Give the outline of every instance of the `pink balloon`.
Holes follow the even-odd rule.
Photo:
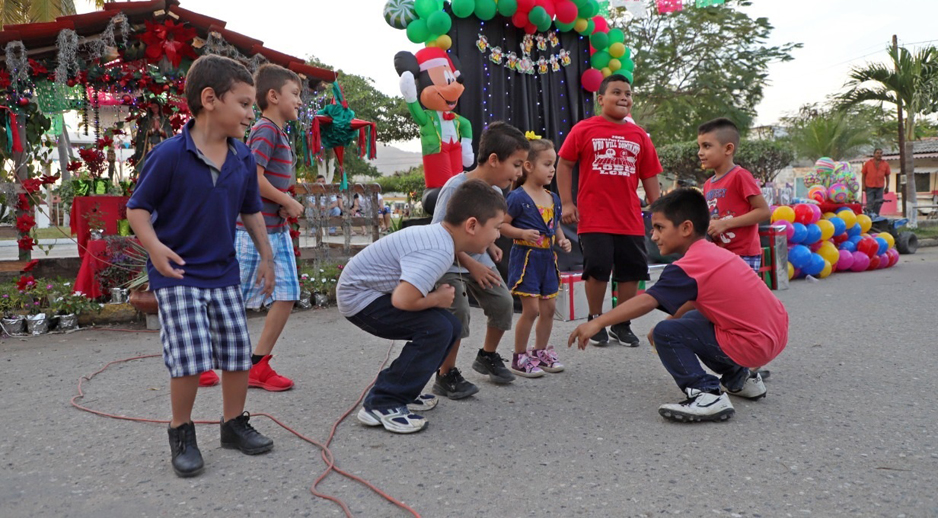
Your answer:
[[[812,218],[810,223],[817,223],[822,217],[822,212],[819,206],[814,204],[809,204],[813,214]]]
[[[609,27],[607,21],[602,16],[598,15],[592,18],[594,22],[595,28],[594,33],[597,32],[609,33]]]
[[[794,228],[791,222],[789,222],[786,220],[781,220],[771,224],[774,226],[781,226],[785,227],[784,231],[788,240],[790,240],[794,233]]]
[[[860,252],[854,252],[852,253],[854,261],[851,266],[850,270],[854,272],[861,272],[866,270],[869,266],[870,262],[870,258],[867,254]]]
[[[884,253],[879,256],[880,258],[880,262],[879,269],[883,269],[888,268],[890,264],[889,264],[891,259],[890,258],[887,253]]]
[[[590,68],[583,73],[581,77],[581,84],[584,89],[590,92],[597,92],[603,79],[602,72],[594,68]]]
[[[846,250],[839,250],[839,254],[840,256],[837,262],[836,266],[839,271],[844,271],[851,268],[854,261],[852,253]]]
[[[897,264],[899,260],[899,252],[895,249],[890,249],[887,251],[887,255],[889,258],[889,262],[888,267],[891,267]]]

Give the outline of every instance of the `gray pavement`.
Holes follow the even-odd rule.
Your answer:
[[[791,340],[786,351],[772,364],[767,398],[758,402],[733,400],[737,415],[726,423],[683,425],[667,422],[656,414],[659,404],[683,399],[645,340],[638,350],[617,346],[560,352],[568,371],[506,386],[491,386],[469,368],[485,324],[478,309],[458,367],[483,388],[477,396],[461,401],[444,401],[428,415],[430,426],[418,435],[400,436],[358,425],[353,416],[339,427],[332,449],[339,465],[411,505],[424,517],[618,516],[938,516],[938,390],[934,324],[938,278],[938,248],[926,248],[889,270],[837,275],[817,283],[797,282],[779,295],[791,314]],[[156,334],[90,330],[71,334],[3,340],[0,349],[3,432],[0,438],[0,515],[7,517],[44,516],[341,516],[337,505],[311,496],[309,487],[324,468],[318,451],[261,416],[251,421],[277,442],[271,454],[251,458],[219,447],[217,425],[197,427],[207,470],[197,479],[178,479],[171,471],[165,426],[106,419],[70,407],[78,379],[113,360],[161,351]],[[298,382],[288,393],[249,392],[248,410],[270,412],[303,433],[321,440],[374,376],[391,343],[362,334],[331,308],[294,314],[276,351],[275,367]],[[160,418],[169,416],[168,377],[159,358],[117,364],[85,385],[86,405],[113,413]],[[358,484],[333,474],[319,488],[346,501],[356,517],[408,516]],[[201,390],[195,416],[213,421],[220,415],[220,387]],[[556,323],[554,344],[559,344],[577,323]],[[643,335],[660,314],[636,320],[635,330]],[[249,322],[255,338],[264,322],[257,316]],[[506,356],[511,346],[509,337],[501,348]]]

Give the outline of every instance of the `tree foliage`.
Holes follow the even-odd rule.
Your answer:
[[[0,28],[6,25],[54,21],[59,16],[76,14],[74,0],[0,0]]]
[[[701,8],[686,6],[680,15],[659,15],[653,7],[646,18],[624,21],[624,9],[614,9],[614,24],[626,32],[626,43],[631,47],[636,67],[634,90],[636,100],[632,116],[661,144],[687,141],[696,138],[696,125],[717,117],[726,117],[734,121],[745,135],[756,114],[756,105],[763,99],[763,89],[768,80],[768,66],[771,62],[792,60],[791,50],[800,47],[798,43],[770,46],[767,42],[773,28],[766,17],[753,19],[735,7],[751,5],[749,0],[728,0],[724,6]]]
[[[734,159],[737,164],[751,172],[759,183],[771,182],[781,170],[791,164],[794,154],[786,144],[779,142],[767,140],[746,140],[741,142]],[[680,180],[691,180],[701,186],[714,172],[702,169],[697,155],[698,151],[698,146],[696,142],[679,142],[673,144],[665,145],[658,149],[659,158],[665,173],[669,174]]]
[[[861,152],[881,143],[876,133],[876,127],[872,113],[851,109],[842,110],[826,108],[820,108],[815,105],[804,105],[796,115],[782,120],[787,130],[792,147],[799,158],[812,161],[822,157],[829,157],[837,161],[854,158]]]
[[[408,197],[411,203],[422,198],[425,186],[423,166],[417,166],[404,173],[396,173],[390,176],[382,177],[375,180],[380,185],[383,193],[401,193]]]
[[[402,97],[386,95],[375,88],[373,79],[352,74],[347,74],[339,70],[339,77],[338,81],[343,91],[344,96],[357,118],[377,123],[377,141],[385,143],[411,140],[419,138],[419,130],[411,117]],[[310,65],[329,70],[335,70],[314,57],[310,57],[308,61]],[[326,102],[331,102],[331,92]]]

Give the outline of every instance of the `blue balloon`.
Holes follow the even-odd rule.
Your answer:
[[[873,239],[878,243],[879,247],[877,255],[881,255],[885,253],[889,248],[888,242],[883,238],[878,236]]]
[[[789,249],[788,256],[789,262],[797,269],[803,269],[810,262],[812,253],[809,248],[803,245],[795,245]]]
[[[822,236],[822,232],[818,226],[819,225],[813,224],[814,223],[806,225],[807,234],[802,243],[806,245],[811,245],[819,241]]]
[[[792,236],[789,240],[788,239],[789,243],[798,244],[802,243],[807,235],[807,231],[805,225],[796,222],[792,224],[793,230]]]
[[[848,241],[854,243],[852,244],[856,245],[863,239],[861,235],[857,234],[848,238]]]
[[[859,236],[862,232],[862,231],[859,224],[855,224],[855,225],[851,227],[846,230],[848,236],[852,237],[851,238],[855,236]]]
[[[803,270],[806,274],[814,276],[820,274],[824,270],[825,264],[825,260],[818,254],[812,253],[808,262],[809,263],[804,266]]]
[[[835,216],[828,219],[834,227],[834,231],[833,235],[838,236],[842,234],[846,231],[846,225],[843,219]]]
[[[843,211],[848,210],[852,212],[852,209],[848,207],[844,206],[839,208],[835,211],[835,213],[839,213]]]
[[[852,253],[856,251],[856,243],[850,240],[846,240],[839,245],[839,249],[842,250],[846,250]]]

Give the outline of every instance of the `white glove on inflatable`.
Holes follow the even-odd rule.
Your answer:
[[[464,168],[468,169],[472,168],[475,164],[475,159],[472,148],[472,138],[463,138],[461,141],[462,150],[462,154],[463,164]]]
[[[400,77],[400,89],[405,102],[410,103],[416,102],[418,100],[417,91],[414,75],[409,71],[404,71]]]

